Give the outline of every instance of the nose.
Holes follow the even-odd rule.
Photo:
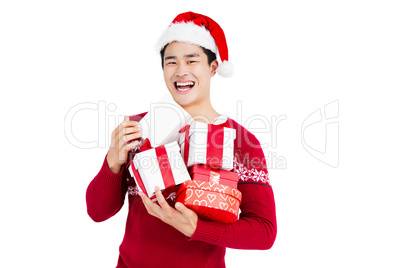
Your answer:
[[[189,74],[189,72],[187,66],[184,64],[177,64],[176,75],[176,76],[183,77]]]

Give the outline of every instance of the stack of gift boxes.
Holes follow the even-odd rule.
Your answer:
[[[209,124],[193,121],[190,115],[176,106],[175,108],[180,112],[181,118],[174,122],[171,117],[167,118],[167,110],[171,111],[172,106],[161,105],[160,109],[155,109],[147,114],[140,122],[143,129],[143,141],[134,157],[128,164],[130,173],[140,190],[155,200],[154,186],[161,188],[166,196],[173,191],[176,191],[176,202],[180,202],[196,212],[201,219],[227,223],[231,223],[238,219],[242,195],[237,189],[238,173],[231,171],[233,167],[234,143],[236,136],[236,131],[229,126],[227,122],[219,125]],[[150,124],[153,118],[158,118],[160,122],[167,122],[167,124],[159,123],[160,141],[148,133],[157,131],[156,123]],[[161,132],[166,134],[160,136]]]

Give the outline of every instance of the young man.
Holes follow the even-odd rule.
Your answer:
[[[156,188],[157,203],[153,202],[145,195],[138,191],[137,185],[128,185],[126,178],[129,174],[124,167],[130,150],[136,146],[138,142],[126,143],[142,136],[138,122],[146,113],[126,118],[113,132],[111,145],[100,171],[91,182],[86,192],[88,213],[93,220],[99,222],[110,218],[120,210],[128,191],[129,209],[124,239],[120,247],[120,254],[117,267],[225,267],[224,259],[226,247],[240,249],[268,249],[273,245],[276,235],[276,219],[274,198],[269,179],[264,154],[256,137],[233,120],[219,114],[212,106],[210,100],[210,81],[216,72],[227,77],[231,72],[224,33],[217,23],[204,15],[188,12],[178,15],[159,40],[165,83],[174,100],[196,120],[217,124],[227,121],[236,131],[234,169],[239,175],[238,188],[242,194],[241,212],[239,220],[230,224],[226,224],[199,219],[195,212],[181,204],[164,199],[160,190]],[[216,58],[217,53],[223,63],[219,64]]]

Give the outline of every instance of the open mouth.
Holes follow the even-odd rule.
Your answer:
[[[183,92],[188,91],[196,84],[192,81],[188,81],[184,82],[175,82],[175,87],[177,90]]]

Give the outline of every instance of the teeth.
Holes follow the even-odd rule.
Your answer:
[[[176,85],[180,87],[181,86],[185,86],[194,85],[194,82],[177,82]]]

